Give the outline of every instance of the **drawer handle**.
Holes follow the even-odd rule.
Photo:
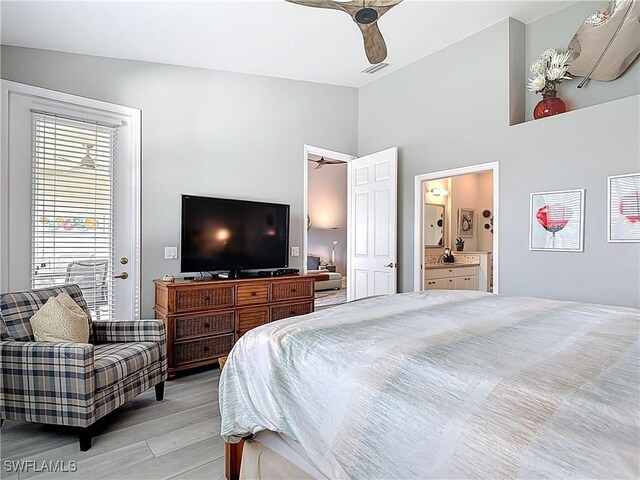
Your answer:
[[[208,296],[204,296],[203,299],[205,302],[209,302],[210,301],[210,297]]]
[[[294,315],[296,313],[295,310],[291,310],[290,313],[292,315]]]
[[[257,294],[257,292],[253,291],[251,292],[251,296],[256,296]]]
[[[296,293],[297,289],[296,288],[292,288],[291,291],[292,293]]]
[[[209,351],[209,346],[204,346],[203,349],[205,352]]]
[[[210,324],[208,323],[204,323],[204,328],[210,328]]]

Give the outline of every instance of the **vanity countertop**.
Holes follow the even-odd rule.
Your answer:
[[[481,265],[477,262],[472,262],[474,263],[447,263],[429,264],[425,264],[425,268],[428,269],[439,269],[448,268],[471,267],[477,266]]]

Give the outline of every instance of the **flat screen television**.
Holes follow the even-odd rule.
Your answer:
[[[229,199],[182,195],[181,264],[181,272],[230,271],[230,277],[237,277],[240,270],[249,269],[288,268],[289,218],[289,205]]]

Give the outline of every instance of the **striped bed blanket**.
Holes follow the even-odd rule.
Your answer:
[[[248,332],[233,348],[220,380],[221,435],[230,443],[265,429],[278,432],[300,443],[319,471],[328,478],[376,479],[381,478],[639,478],[640,422],[639,309],[460,291],[430,291],[378,297],[272,323]]]

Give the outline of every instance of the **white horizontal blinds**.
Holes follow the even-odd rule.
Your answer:
[[[116,138],[116,127],[34,111],[32,133],[33,148],[32,165],[32,288],[72,283],[79,285],[95,318],[112,318],[114,305],[113,265],[114,251],[114,169]]]

